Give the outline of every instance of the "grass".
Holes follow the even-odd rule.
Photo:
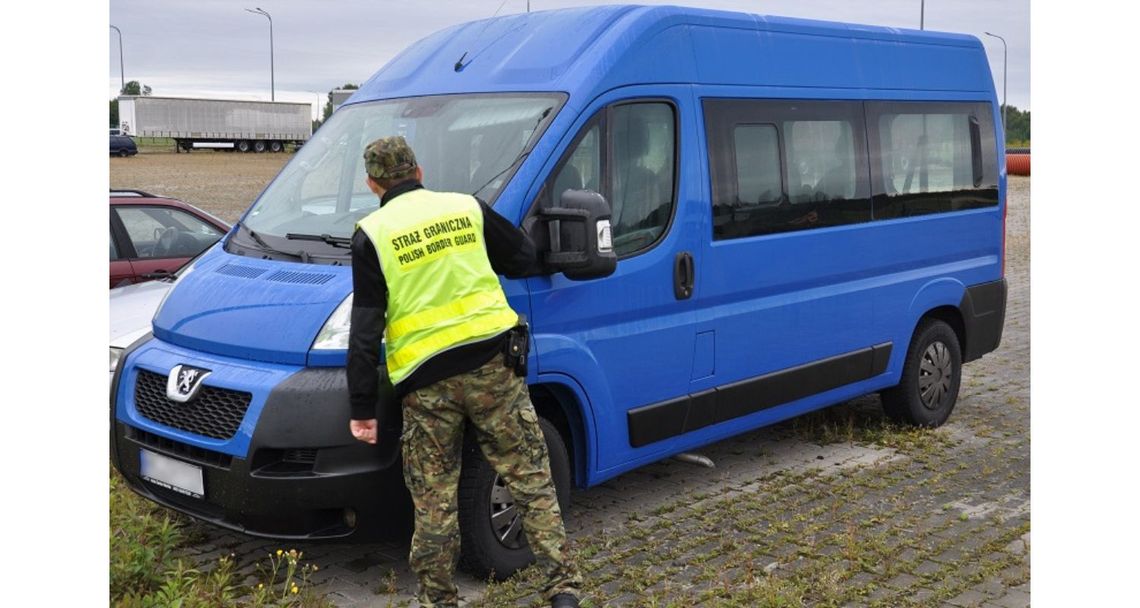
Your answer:
[[[783,427],[800,439],[822,445],[838,443],[853,443],[891,448],[911,456],[926,454],[953,446],[953,442],[944,431],[907,426],[893,422],[884,415],[877,398],[870,397],[844,403],[797,417],[785,423]]]
[[[333,605],[314,591],[308,577],[317,567],[302,563],[303,553],[279,550],[256,564],[256,575],[242,576],[237,571],[233,556],[229,554],[203,564],[177,555],[179,549],[193,542],[181,517],[138,496],[129,490],[121,476],[112,469],[110,477],[110,602],[114,607],[143,608],[176,606],[180,608],[281,607],[306,608],[327,608]]]

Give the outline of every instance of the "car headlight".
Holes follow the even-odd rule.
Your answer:
[[[116,369],[121,357],[124,350],[123,348],[118,348],[113,346],[109,347],[110,351],[109,366],[109,371],[113,373]]]
[[[348,348],[353,294],[350,293],[332,314],[318,333],[313,345],[312,350],[344,350]]]

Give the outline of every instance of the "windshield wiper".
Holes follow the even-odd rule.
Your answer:
[[[342,247],[347,248],[351,246],[351,239],[346,237],[337,237],[326,234],[320,234],[286,233],[285,238],[291,240],[297,240],[320,241],[335,247]]]
[[[168,271],[161,270],[155,272],[142,274],[143,278],[147,279],[163,281],[169,281],[173,282],[177,277],[177,275]]]
[[[487,188],[493,182],[523,161],[529,153],[529,150],[520,154],[511,164],[495,175],[482,186],[476,190],[472,192],[472,196],[476,196],[483,190]]]
[[[241,221],[237,225],[244,230],[262,250],[283,255],[294,257],[299,259],[304,263],[309,263],[309,254],[303,251],[297,252],[289,252],[276,249],[266,243],[260,236]]]

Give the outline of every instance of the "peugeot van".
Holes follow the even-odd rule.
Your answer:
[[[1005,315],[1005,182],[999,108],[983,45],[973,36],[672,7],[605,6],[505,16],[451,27],[413,44],[379,70],[320,129],[250,206],[228,235],[181,274],[153,319],[152,332],[121,356],[111,389],[112,461],[135,492],[215,525],[256,536],[301,539],[368,536],[391,528],[407,508],[398,461],[399,407],[378,407],[382,437],[374,447],[350,436],[345,364],[352,291],[349,240],[356,222],[378,207],[364,183],[363,146],[378,137],[400,133],[412,144],[431,190],[473,193],[532,235],[542,254],[543,273],[502,283],[510,303],[533,327],[527,381],[544,429],[560,498],[656,460],[869,393],[880,393],[888,416],[914,425],[939,426],[954,409],[963,366],[998,347]],[[476,574],[506,577],[531,559],[509,492],[474,448],[465,451],[460,494],[464,560]]]

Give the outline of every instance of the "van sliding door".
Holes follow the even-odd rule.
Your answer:
[[[882,374],[890,346],[883,331],[873,323],[876,262],[866,254],[875,248],[863,107],[859,101],[704,99],[703,105],[712,193],[712,236],[706,251],[697,323],[715,332],[716,374],[692,387],[702,395],[707,422],[718,423],[753,415],[745,425],[754,426],[789,414],[771,409]]]

